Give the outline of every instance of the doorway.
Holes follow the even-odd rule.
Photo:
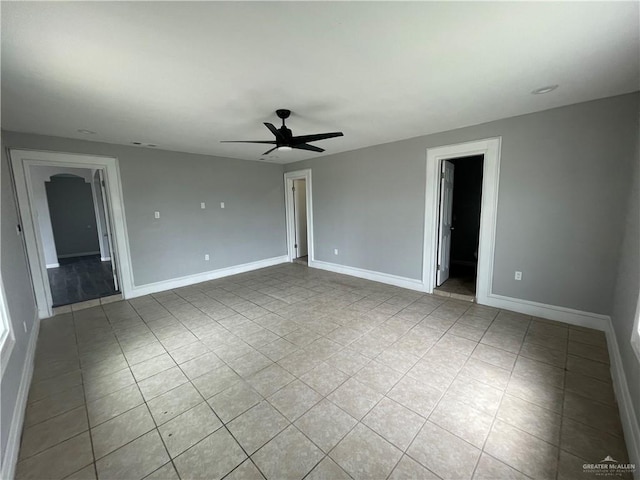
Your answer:
[[[475,285],[475,296],[471,293],[462,296],[481,304],[489,304],[493,274],[494,244],[496,222],[501,141],[501,137],[427,149],[427,168],[425,206],[425,227],[423,253],[423,278],[424,290],[428,293],[441,293],[435,289],[451,278],[462,277],[471,292]],[[462,193],[468,193],[468,200],[458,200],[458,207],[472,201],[476,207],[466,207],[464,213],[454,213],[456,169],[461,172],[458,176],[458,183],[462,182]],[[466,185],[465,173],[469,173],[468,180],[473,186]],[[452,292],[450,296],[460,295]],[[458,236],[455,232],[461,230]]]
[[[484,155],[478,155],[467,157],[446,159],[441,161],[441,174],[438,238],[438,264],[436,268],[436,285],[439,293],[453,293],[474,298],[476,293],[476,282],[482,194],[482,179]]]
[[[302,178],[293,180],[294,214],[294,236],[295,262],[301,264],[308,265],[308,259],[307,224],[306,180]]]
[[[17,229],[23,235],[40,319],[52,316],[54,306],[98,299],[121,291],[125,299],[132,294],[133,283],[117,161],[115,158],[73,154],[9,149],[21,223]]]
[[[51,290],[53,308],[114,295],[118,293],[117,282],[111,262],[111,250],[103,246],[109,243],[109,214],[101,194],[100,172],[87,169],[66,169],[58,167],[31,166],[32,189],[37,192],[42,186],[38,184],[36,179],[42,179],[43,175],[38,173],[44,169],[46,202],[34,205],[39,218],[49,216],[53,241],[52,245],[43,242],[44,247],[52,250],[51,255],[56,257],[55,265],[47,264],[47,273]],[[42,225],[41,233],[44,241],[47,225]],[[52,168],[58,169],[62,172],[50,175]],[[45,256],[50,253],[45,250]]]
[[[294,172],[285,173],[285,201],[288,255],[289,261],[311,266],[313,262],[313,223],[311,170],[302,170]]]

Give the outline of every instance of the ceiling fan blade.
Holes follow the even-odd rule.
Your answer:
[[[267,144],[275,144],[278,142],[274,141],[221,141],[221,143],[248,143]]]
[[[300,144],[292,144],[291,147],[295,149],[299,149],[312,151],[317,152],[324,152],[325,150],[321,148],[311,145],[304,143]]]
[[[314,141],[326,139],[343,136],[343,132],[333,132],[329,133],[315,134],[310,135],[296,136],[291,139],[291,144],[302,143],[312,142]]]
[[[276,138],[282,142],[286,141],[280,132],[273,124],[266,122],[264,122],[264,124],[271,132]]]
[[[276,151],[278,147],[277,146],[263,153],[262,155],[267,155],[274,151],[275,149]]]

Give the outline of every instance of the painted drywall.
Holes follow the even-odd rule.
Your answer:
[[[287,172],[311,167],[313,174],[315,259],[415,279],[421,279],[426,175],[426,148],[501,136],[502,143],[494,266],[493,292],[505,296],[603,314],[610,313],[623,218],[620,210],[627,200],[628,182],[638,132],[637,119],[639,96],[635,93],[570,106],[450,131],[285,165]],[[523,271],[523,281],[514,281],[514,270]],[[333,248],[339,248],[339,256],[333,255]]]
[[[99,242],[97,230],[97,222],[91,183],[87,183],[84,179],[78,177],[54,175],[45,185],[56,246],[59,258],[73,257],[99,253]]]
[[[640,290],[640,151],[636,151],[635,168],[630,176],[631,190],[628,197],[623,235],[619,259],[617,266],[617,276],[611,317],[631,397],[635,410],[638,431],[640,431],[640,359],[636,356],[630,341],[635,320],[636,309]]]
[[[16,405],[23,368],[27,361],[27,348],[30,335],[36,323],[36,307],[22,239],[16,228],[19,223],[11,182],[9,166],[2,143],[2,161],[0,167],[1,212],[0,229],[0,273],[5,288],[7,305],[15,338],[15,343],[0,383],[0,422],[2,426],[0,430],[0,457],[4,468],[7,440],[14,415],[17,415],[16,407],[21,409],[24,405]],[[23,325],[23,321],[26,326],[26,333]]]
[[[298,179],[293,181],[295,192],[295,202],[296,242],[298,246],[297,255],[298,257],[302,257],[308,255],[307,224],[306,184],[306,179]]]
[[[45,186],[45,182],[49,181],[52,175],[69,174],[79,176],[83,178],[87,181],[91,181],[91,170],[87,169],[60,167],[36,166],[30,166],[31,187],[33,196],[33,205],[36,211],[46,265],[53,265],[58,264],[58,253],[56,249]]]
[[[282,166],[264,162],[246,161],[150,149],[2,131],[3,139],[7,147],[112,156],[118,158],[123,190],[123,198],[135,286],[138,286],[285,255],[286,244]],[[160,219],[154,219],[154,211],[160,211]],[[210,255],[210,261],[203,260],[205,253]],[[200,202],[205,202],[206,209],[200,209]],[[225,202],[225,209],[220,208],[220,202]]]

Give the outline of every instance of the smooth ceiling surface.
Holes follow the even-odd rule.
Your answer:
[[[220,140],[250,139],[269,140],[273,138],[261,122],[280,124],[273,111],[281,107],[294,111],[287,124],[296,135],[341,130],[346,136],[316,143],[330,154],[579,102],[636,91],[639,87],[639,2],[410,2],[58,2],[44,3],[2,2],[2,129],[125,144],[137,141],[156,144],[163,149],[286,163],[324,154],[305,152],[277,152],[264,158],[265,145],[221,144]],[[548,95],[530,95],[531,90],[550,84],[561,85]],[[82,135],[77,129],[95,130],[96,135]]]

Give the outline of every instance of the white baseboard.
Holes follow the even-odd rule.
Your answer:
[[[59,263],[55,262],[57,263],[46,264],[46,268],[48,269],[53,268],[58,268],[60,266]]]
[[[17,397],[11,423],[1,471],[0,478],[5,479],[13,479],[15,474],[19,451],[23,424],[34,367],[34,361],[40,324],[40,320],[37,317],[34,321],[26,351],[26,356],[23,368]]]
[[[619,410],[621,421],[630,462],[636,464],[635,480],[640,479],[640,427],[638,418],[635,409],[630,393],[616,336],[611,319],[608,320],[606,334],[608,347],[610,358],[612,379]]]
[[[480,304],[521,313],[538,317],[550,320],[554,320],[570,324],[594,329],[606,332],[610,321],[610,316],[556,306],[510,297],[490,293],[487,297],[479,300]]]
[[[493,294],[490,294],[482,303],[490,306],[535,316],[542,318],[564,322],[574,325],[596,329],[605,332],[610,359],[610,369],[624,433],[625,440],[631,463],[640,464],[640,427],[628,385],[617,340],[610,316],[550,305]],[[640,471],[636,470],[635,479],[640,479]]]
[[[288,262],[288,255],[283,256],[275,257],[239,265],[233,266],[211,271],[167,280],[139,286],[134,286],[131,292],[127,295],[127,299],[187,286],[207,281],[263,268]]]
[[[89,252],[83,252],[70,254],[58,255],[58,258],[69,258],[87,256],[95,255],[100,254],[100,251],[93,251]]]
[[[101,257],[101,261],[103,262],[107,261],[111,261],[111,257]]]
[[[342,265],[321,261],[314,260],[309,262],[309,267],[315,268],[365,279],[395,286],[423,292],[425,291],[422,280],[408,278],[354,267]]]

